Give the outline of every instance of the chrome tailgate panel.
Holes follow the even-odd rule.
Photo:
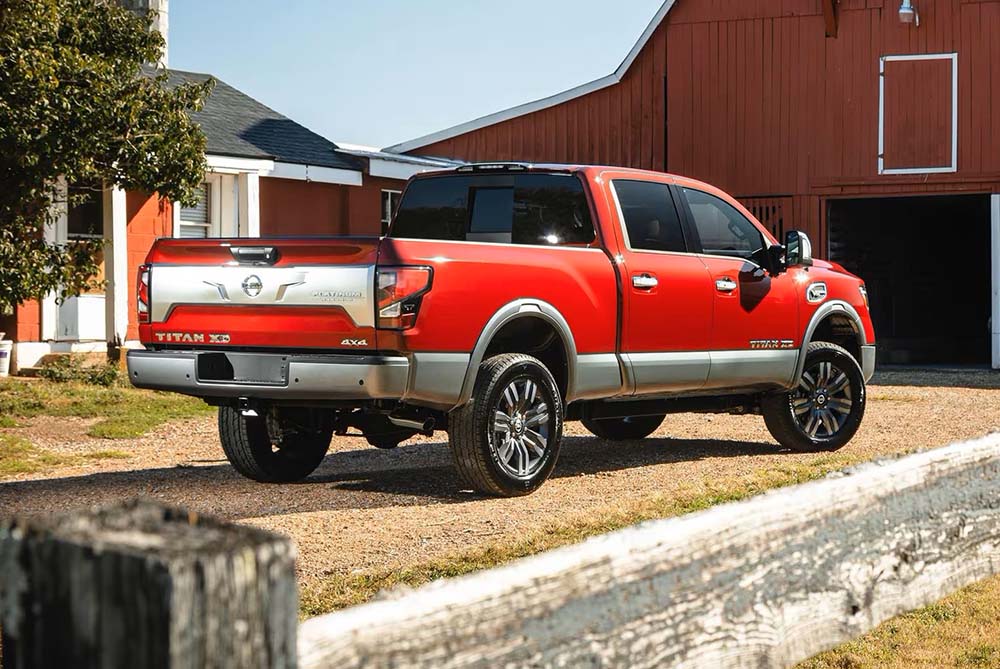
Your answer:
[[[375,265],[266,267],[183,265],[154,265],[151,271],[151,319],[153,323],[161,323],[167,320],[175,307],[183,305],[202,305],[219,306],[242,305],[263,307],[274,306],[320,307],[337,306],[343,309],[358,327],[374,327],[374,295]]]

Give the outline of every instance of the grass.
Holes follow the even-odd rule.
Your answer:
[[[867,634],[832,650],[816,656],[798,665],[798,669],[860,669],[870,667],[901,669],[913,667],[952,667],[958,669],[1000,669],[1000,575],[966,587],[936,603],[891,619]]]
[[[76,464],[84,460],[97,460],[127,458],[131,455],[120,451],[106,450],[87,453],[83,455],[68,455],[55,453],[35,446],[23,438],[10,434],[0,434],[0,477],[4,477],[19,474],[31,474],[51,468]]]
[[[26,440],[19,437],[7,434],[0,434],[0,476],[7,476],[24,473],[33,473],[42,469],[63,464],[63,460],[60,456],[38,448]]]
[[[167,421],[207,415],[215,410],[196,399],[174,394],[140,390],[121,385],[107,387],[77,383],[56,383],[40,380],[27,380],[10,378],[0,382],[0,427],[15,427],[17,419],[37,416],[101,418],[87,430],[90,437],[120,439],[139,437]]]
[[[629,507],[596,517],[592,516],[554,525],[519,540],[492,544],[483,548],[452,555],[399,570],[388,570],[357,574],[335,574],[303,587],[300,593],[300,617],[307,618],[366,602],[382,590],[399,586],[416,587],[441,578],[450,578],[498,566],[517,559],[579,542],[591,537],[620,529],[648,520],[671,517],[702,510],[719,504],[743,500],[768,490],[809,481],[853,463],[851,459],[843,455],[830,455],[818,458],[806,464],[763,470],[744,476],[722,481],[710,479],[680,495],[669,497],[659,497],[636,502]]]

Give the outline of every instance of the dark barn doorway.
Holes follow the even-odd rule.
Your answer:
[[[878,362],[885,364],[989,364],[991,359],[989,324],[991,312],[990,195],[962,195],[830,200],[828,204],[829,258],[866,281],[878,346]]]

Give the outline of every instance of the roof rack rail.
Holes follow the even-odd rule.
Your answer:
[[[461,172],[487,172],[510,171],[527,171],[532,166],[526,163],[508,162],[494,162],[492,163],[474,163],[460,166],[454,171]]]

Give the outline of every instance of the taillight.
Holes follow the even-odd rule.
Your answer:
[[[150,265],[142,265],[138,268],[137,279],[137,304],[138,322],[143,323],[150,323]]]
[[[399,330],[412,328],[415,324],[423,295],[430,289],[432,270],[428,267],[379,267],[377,271],[376,281],[377,291],[377,321],[379,329],[394,329]]]

